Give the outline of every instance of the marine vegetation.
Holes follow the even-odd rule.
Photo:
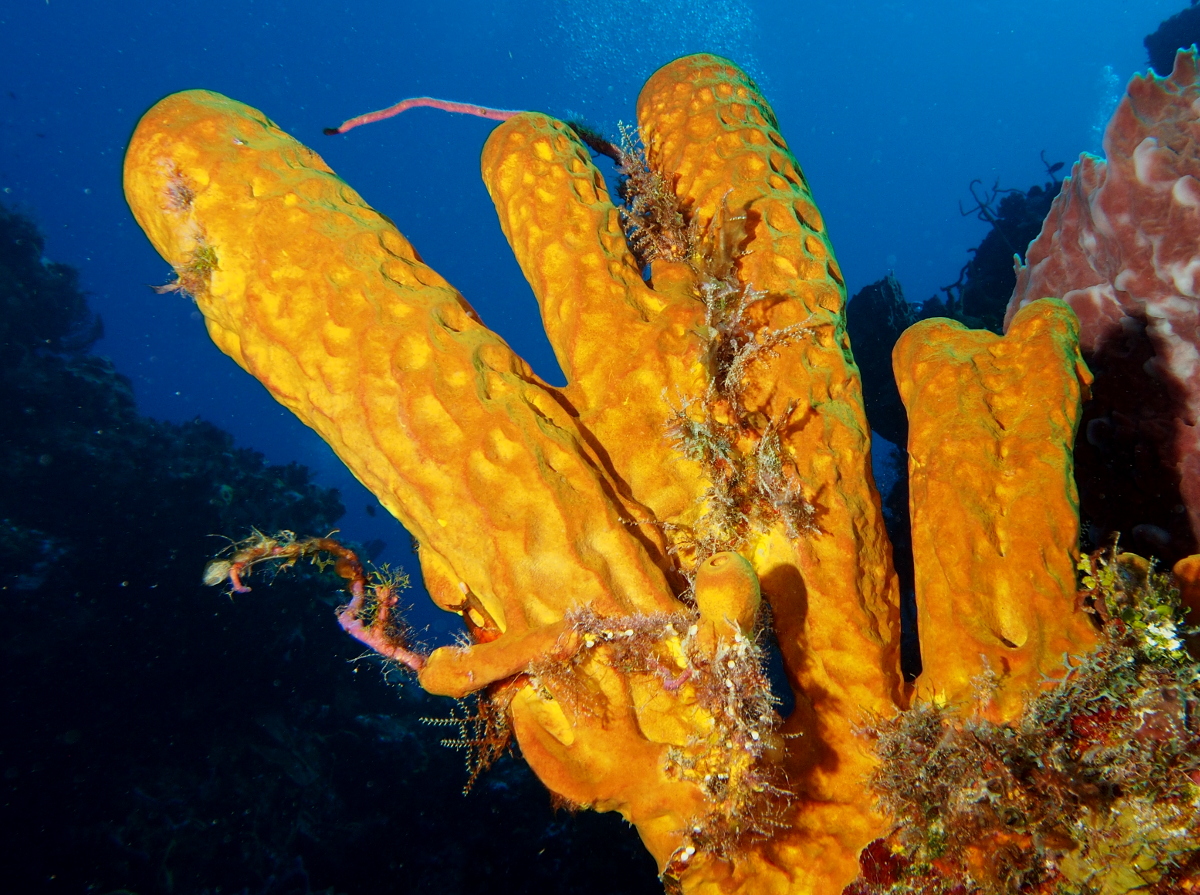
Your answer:
[[[863,727],[882,761],[870,783],[897,826],[891,835],[872,843],[861,855],[862,876],[845,895],[922,895],[1040,893],[1059,895],[1113,895],[1124,892],[1173,893],[1195,890],[1200,881],[1200,667],[1184,647],[1179,594],[1169,575],[1157,572],[1145,559],[1112,547],[1081,558],[1081,600],[1104,628],[1100,646],[1089,654],[1065,657],[1069,672],[1025,706],[1018,719],[998,725],[985,712],[998,676],[993,669],[981,675],[967,707],[928,702]]]

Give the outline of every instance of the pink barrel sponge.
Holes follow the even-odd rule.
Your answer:
[[[1039,236],[1029,247],[1026,265],[1017,267],[1017,284],[1006,315],[1005,329],[1019,308],[1043,296],[1061,297],[1074,309],[1081,321],[1081,346],[1088,357],[1128,351],[1120,345],[1145,337],[1154,353],[1134,374],[1146,376],[1145,389],[1155,388],[1169,396],[1169,411],[1158,422],[1160,459],[1175,471],[1193,534],[1200,538],[1200,364],[1198,360],[1200,299],[1200,87],[1195,50],[1179,53],[1170,77],[1134,76],[1106,130],[1103,143],[1106,159],[1082,154],[1054,203]]]

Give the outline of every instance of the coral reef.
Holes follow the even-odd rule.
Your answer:
[[[1193,105],[1200,96],[1195,51],[1178,53],[1171,77],[1134,76],[1105,132],[1105,161],[1085,153],[1074,166],[1019,274],[1006,319],[1024,304],[1047,295],[1060,296],[1074,308],[1081,321],[1081,346],[1096,375],[1095,394],[1085,423],[1086,447],[1081,443],[1081,475],[1095,479],[1098,487],[1085,488],[1084,515],[1101,531],[1118,530],[1128,545],[1171,562],[1194,551],[1200,526],[1200,368],[1194,363],[1200,340],[1196,277],[1200,219],[1198,132]]]
[[[307,150],[255,110],[216,94],[193,90],[164,99],[141,120],[126,155],[125,191],[136,218],[200,306],[214,341],[324,438],[419,540],[423,575],[437,605],[463,616],[470,640],[409,663],[428,692],[483,700],[486,715],[460,727],[462,745],[487,750],[510,728],[526,761],[561,802],[620,813],[635,825],[670,889],[696,893],[838,893],[857,875],[859,852],[895,824],[865,781],[880,763],[857,732],[863,713],[887,719],[909,701],[900,673],[897,584],[873,482],[859,379],[845,332],[843,280],[806,182],[758,89],[731,62],[697,55],[664,66],[644,87],[637,108],[644,156],[623,165],[637,195],[622,217],[573,128],[540,114],[517,114],[495,129],[482,154],[483,175],[509,242],[535,294],[568,386],[554,389],[534,375],[393,227]],[[1095,645],[1096,628],[1076,599],[1077,519],[1070,450],[1088,375],[1079,355],[1075,315],[1053,298],[1022,309],[1005,337],[932,320],[900,341],[893,360],[908,412],[915,571],[925,666],[916,691],[935,705],[959,706],[980,674],[995,674],[985,719],[1006,725],[1067,671],[1060,658]],[[778,717],[758,640],[770,620],[795,708]],[[369,600],[349,609],[351,633],[386,654],[395,645]]]
[[[77,272],[69,266],[43,260],[44,240],[32,222],[18,213],[0,205],[0,232],[4,237],[0,244],[0,328],[0,343],[8,348],[0,358],[0,369],[9,371],[24,362],[30,353],[82,352],[88,349],[102,333],[101,323],[87,308],[85,298],[79,289]]]

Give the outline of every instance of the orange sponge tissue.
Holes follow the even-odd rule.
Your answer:
[[[858,872],[858,852],[890,829],[865,782],[876,761],[854,732],[865,717],[888,717],[910,700],[898,666],[898,589],[869,460],[870,437],[844,320],[845,284],[808,184],[756,85],[729,61],[705,55],[678,59],[651,77],[638,100],[642,183],[649,185],[635,258],[603,180],[572,128],[542,114],[518,113],[496,128],[483,151],[482,170],[505,233],[533,289],[568,384],[560,389],[541,381],[385,218],[261,112],[214,93],[193,90],[165,98],[141,120],[126,155],[125,192],[138,221],[202,309],[212,340],[317,432],[419,541],[422,574],[437,605],[462,615],[476,642],[425,657],[419,680],[435,693],[483,692],[537,774],[561,799],[628,817],[668,878],[688,893],[838,893]],[[1003,340],[936,328],[896,353],[913,420],[914,526],[923,641],[938,650],[917,690],[927,698],[956,700],[985,664],[1001,677],[997,712],[1011,714],[1067,649],[1088,645],[1091,632],[1074,611],[1075,496],[1070,485],[1070,449],[1085,373],[1077,355],[1073,317],[1059,302],[1031,305]],[[796,704],[788,718],[777,716],[757,639],[770,618]],[[939,376],[957,363],[967,391],[948,388]]]

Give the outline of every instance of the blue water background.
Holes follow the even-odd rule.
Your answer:
[[[388,541],[382,560],[416,569],[407,536],[354,481],[327,447],[209,342],[196,307],[184,296],[155,294],[148,286],[169,281],[172,274],[133,222],[120,191],[123,148],[140,115],[163,95],[186,88],[210,88],[262,109],[283,128],[313,147],[371,203],[391,217],[432,266],[459,288],[487,322],[549,379],[562,381],[538,324],[535,302],[507,248],[478,175],[478,154],[493,123],[423,110],[340,137],[324,137],[321,128],[416,94],[583,118],[607,134],[633,119],[638,88],[657,67],[681,54],[709,50],[734,58],[758,80],[814,190],[852,293],[894,269],[911,300],[923,300],[954,280],[987,226],[958,212],[972,180],[1023,188],[1048,179],[1038,153],[1069,165],[1082,150],[1099,150],[1099,129],[1131,74],[1146,68],[1142,38],[1183,5],[1179,0],[1042,0],[1038,2],[795,2],[607,0],[603,2],[263,2],[7,0],[0,17],[0,200],[32,214],[46,235],[46,257],[76,266],[107,333],[98,346],[132,382],[143,413],[176,422],[203,416],[276,462],[301,461],[343,492],[347,537]]]

